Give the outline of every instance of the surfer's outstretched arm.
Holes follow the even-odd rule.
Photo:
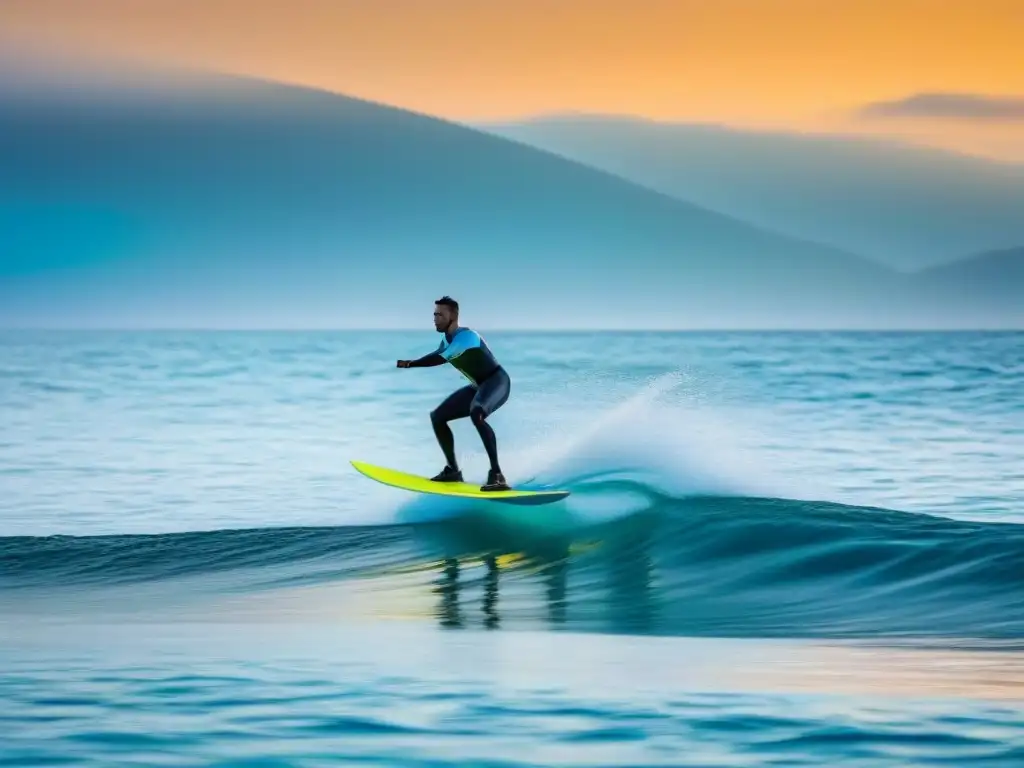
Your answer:
[[[439,352],[434,352],[414,360],[399,360],[397,364],[399,368],[432,367],[446,363],[447,361]]]

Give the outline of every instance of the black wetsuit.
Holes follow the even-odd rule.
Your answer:
[[[463,374],[471,383],[451,394],[430,415],[435,434],[445,456],[449,469],[458,470],[454,452],[454,437],[447,422],[470,416],[484,444],[493,472],[500,473],[495,433],[485,420],[506,402],[510,393],[510,380],[506,371],[496,360],[483,338],[470,328],[460,327],[451,335],[446,333],[436,351],[410,363],[410,367],[425,367],[449,363]]]

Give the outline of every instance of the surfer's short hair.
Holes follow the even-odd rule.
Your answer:
[[[449,296],[445,295],[436,301],[435,304],[449,307],[457,315],[459,311],[459,305],[457,301]]]

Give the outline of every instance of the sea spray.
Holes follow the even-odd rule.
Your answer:
[[[773,474],[771,461],[753,446],[742,426],[751,420],[740,408],[705,403],[686,373],[675,371],[656,377],[619,405],[593,417],[591,424],[580,431],[544,444],[516,466],[522,473],[545,485],[570,487],[580,493],[590,484],[628,478],[672,496],[732,495],[801,497],[799,490]],[[625,515],[636,508],[631,505],[620,510]]]

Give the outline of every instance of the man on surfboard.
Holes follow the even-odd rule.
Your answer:
[[[398,368],[431,367],[448,362],[469,380],[470,384],[454,392],[431,412],[431,420],[436,437],[447,462],[443,470],[431,480],[443,482],[463,482],[462,473],[457,464],[454,448],[454,436],[448,424],[451,420],[470,417],[481,438],[491,464],[486,483],[481,487],[481,491],[509,490],[498,462],[496,436],[486,419],[506,402],[510,393],[510,380],[506,370],[497,361],[483,338],[473,330],[458,325],[459,303],[447,295],[435,302],[433,318],[436,330],[444,335],[437,350],[416,360],[398,360]]]

